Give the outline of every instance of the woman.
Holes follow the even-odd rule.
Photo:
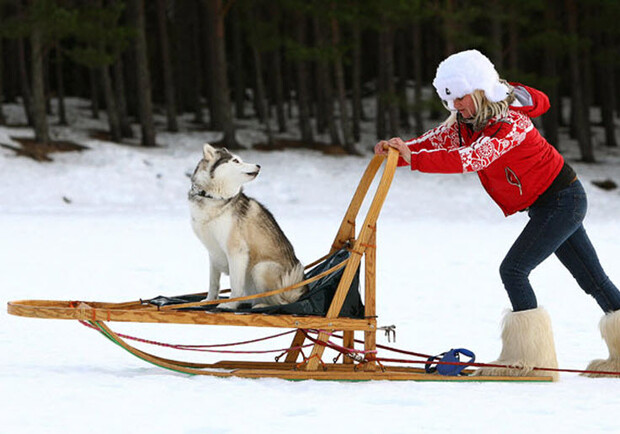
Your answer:
[[[586,194],[574,171],[557,151],[538,132],[530,119],[544,114],[549,108],[548,98],[542,92],[517,83],[508,83],[500,78],[490,60],[476,49],[453,54],[439,64],[433,84],[442,101],[452,113],[444,123],[419,137],[405,142],[398,137],[377,143],[374,153],[383,154],[391,146],[400,152],[399,165],[423,172],[438,173],[476,172],[484,188],[507,216],[520,211],[527,211],[530,220],[507,254],[500,267],[501,278],[513,308],[503,319],[502,350],[496,364],[522,367],[526,369],[486,368],[477,370],[476,375],[551,375],[557,380],[557,373],[552,371],[532,371],[533,367],[558,368],[550,319],[546,311],[539,306],[528,278],[531,271],[553,253],[572,274],[582,289],[593,297],[605,313],[599,327],[611,353],[609,359],[592,361],[587,370],[620,372],[620,293],[604,272],[582,224],[587,208]]]

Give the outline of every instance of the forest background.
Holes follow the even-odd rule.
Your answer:
[[[559,129],[567,126],[572,138],[578,141],[581,161],[594,163],[596,146],[617,147],[620,77],[620,2],[613,0],[523,0],[518,2],[505,0],[139,0],[0,0],[0,124],[7,124],[1,104],[20,102],[34,133],[33,140],[20,139],[21,148],[3,144],[20,154],[44,160],[46,148],[64,145],[50,136],[49,115],[54,114],[62,126],[68,123],[64,99],[71,95],[90,100],[91,116],[97,118],[105,109],[109,131],[92,132],[119,144],[131,137],[145,147],[157,146],[157,131],[179,131],[178,116],[192,114],[190,128],[222,132],[222,144],[234,149],[239,146],[234,130],[240,119],[257,119],[265,133],[264,149],[297,146],[327,148],[350,154],[359,153],[360,132],[364,124],[371,125],[378,139],[394,136],[412,137],[424,132],[423,119],[441,120],[446,115],[430,86],[438,63],[448,55],[462,49],[477,48],[489,56],[502,77],[539,88],[549,96],[552,107],[539,124],[549,142],[560,149]],[[165,124],[156,123],[154,114],[164,114]],[[371,108],[361,100],[375,101]]]

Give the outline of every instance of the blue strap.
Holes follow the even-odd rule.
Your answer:
[[[462,375],[462,372],[467,366],[475,361],[475,355],[472,351],[462,348],[452,349],[437,356],[430,357],[425,365],[425,371],[428,373],[434,373],[436,372],[441,375],[452,376]],[[468,361],[460,361],[460,354],[470,358]],[[448,363],[464,363],[462,364],[450,364]],[[437,361],[442,363],[436,363]]]

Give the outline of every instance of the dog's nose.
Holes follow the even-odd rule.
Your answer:
[[[257,164],[256,166],[259,171],[261,167],[261,166]]]

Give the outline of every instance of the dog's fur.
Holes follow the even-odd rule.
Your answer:
[[[303,267],[295,255],[293,247],[269,211],[257,201],[246,196],[242,191],[242,185],[256,178],[260,169],[259,165],[244,163],[241,159],[224,148],[216,149],[206,143],[203,148],[203,158],[198,164],[191,178],[192,185],[188,195],[193,230],[209,252],[210,264],[210,283],[207,300],[216,300],[219,295],[221,273],[228,274],[230,278],[232,298],[283,288],[304,280]],[[252,300],[253,305],[276,305],[290,303],[296,300],[307,290],[303,287],[266,298]],[[239,302],[220,303],[220,307],[235,309],[239,306]]]

